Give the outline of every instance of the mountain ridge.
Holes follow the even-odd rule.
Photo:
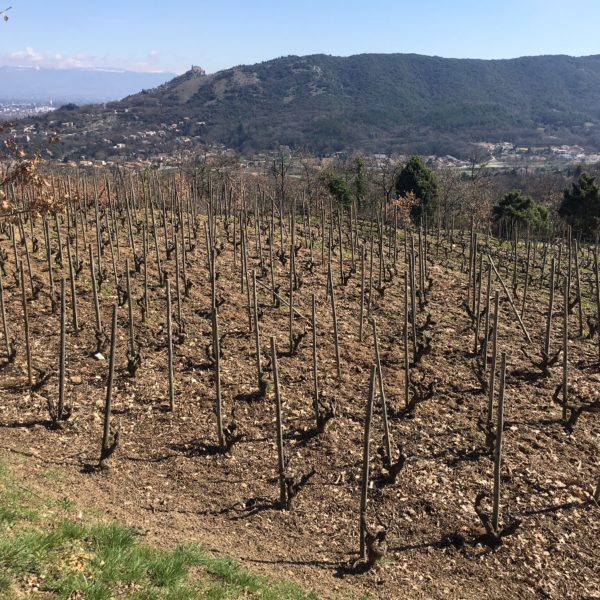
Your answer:
[[[75,115],[70,111],[69,120],[113,122],[112,131],[157,130],[168,124],[170,128],[160,142],[160,148],[178,147],[184,137],[192,144],[221,144],[247,153],[273,149],[283,145],[324,154],[349,149],[373,152],[418,151],[438,155],[467,152],[472,141],[508,141],[526,145],[575,143],[600,150],[600,55],[573,57],[566,55],[547,55],[505,59],[442,58],[415,54],[379,54],[365,53],[344,58],[321,54],[282,57],[250,65],[240,65],[210,74],[192,69],[163,84],[109,103],[105,109],[88,106]]]

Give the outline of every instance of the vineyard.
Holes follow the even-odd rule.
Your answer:
[[[598,557],[600,482],[600,299],[598,246],[578,239],[566,228],[547,235],[477,222],[458,223],[444,215],[416,227],[394,203],[362,209],[338,204],[329,196],[282,195],[267,187],[199,182],[191,171],[108,172],[52,172],[43,186],[16,178],[7,189],[7,216],[0,222],[1,406],[2,455],[28,459],[14,467],[26,481],[48,467],[61,473],[55,493],[125,521],[165,546],[193,538],[235,557],[256,571],[294,579],[324,597],[453,597],[590,598],[600,596]]]

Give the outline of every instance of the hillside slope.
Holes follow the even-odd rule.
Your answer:
[[[600,57],[540,56],[506,60],[451,59],[410,54],[364,54],[344,58],[321,55],[284,57],[258,64],[236,67],[208,75],[195,68],[159,87],[130,96],[103,109],[93,106],[77,110],[76,120],[83,128],[93,121],[95,130],[123,133],[143,129],[166,129],[161,144],[166,147],[181,137],[190,137],[190,143],[221,143],[245,152],[274,148],[281,144],[323,152],[351,149],[382,151],[409,149],[440,154],[464,151],[466,142],[482,140],[534,144],[579,143],[594,149],[600,148],[600,102]],[[66,119],[59,110],[53,120]],[[73,110],[67,118],[73,122]]]

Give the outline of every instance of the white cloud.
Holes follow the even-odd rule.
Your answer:
[[[8,54],[7,57],[9,61],[22,62],[30,64],[28,65],[36,64],[44,60],[44,56],[40,53],[36,52],[33,48],[27,47],[23,50],[13,52]]]
[[[172,71],[173,69],[163,64],[159,52],[153,49],[149,51],[146,57],[141,60],[117,60],[106,56],[100,57],[84,53],[68,55],[61,53],[53,53],[45,54],[37,51],[30,47],[24,49],[6,53],[0,53],[0,66],[50,68],[65,69],[71,68],[92,69],[113,69],[149,72]]]

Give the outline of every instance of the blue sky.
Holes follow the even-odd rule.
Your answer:
[[[196,64],[211,72],[243,63],[252,63],[290,54],[324,53],[343,56],[367,52],[390,52],[416,53],[449,57],[502,58],[541,54],[600,54],[600,0],[320,0],[289,1],[283,0],[199,0],[195,1],[173,0],[162,2],[135,0],[0,0],[0,10],[12,4],[7,23],[0,22],[0,65],[69,66],[181,72]]]

